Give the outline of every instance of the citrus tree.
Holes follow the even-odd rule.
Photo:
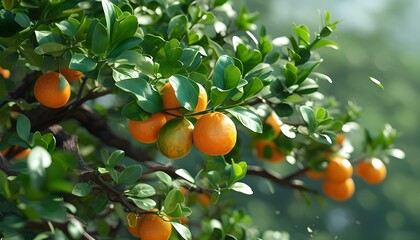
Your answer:
[[[357,191],[353,179],[353,172],[368,183],[378,184],[386,178],[386,163],[391,157],[404,158],[404,152],[392,146],[398,132],[387,124],[381,133],[373,134],[356,122],[362,110],[352,102],[342,106],[332,97],[321,94],[320,85],[333,81],[326,75],[315,70],[323,61],[316,49],[327,47],[338,50],[338,44],[329,38],[339,22],[332,21],[329,12],[323,13],[320,30],[313,34],[305,25],[294,25],[290,37],[272,38],[264,29],[255,30],[256,13],[227,0],[180,1],[166,0],[95,1],[67,0],[2,0],[0,11],[0,151],[0,236],[5,239],[110,239],[139,238],[143,240],[160,239],[279,239],[279,233],[275,231],[262,232],[255,228],[247,214],[230,203],[234,199],[224,199],[224,193],[233,191],[252,196],[254,190],[246,183],[248,175],[271,181],[275,187],[284,187],[301,193],[309,200],[325,197],[344,202]],[[290,172],[281,174],[271,169],[274,164],[287,166]],[[318,189],[308,187],[307,182],[321,179],[322,187]],[[363,133],[352,139],[354,132]],[[381,88],[379,80],[371,78]],[[363,147],[354,151],[355,145]]]

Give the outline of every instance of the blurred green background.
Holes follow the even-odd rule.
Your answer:
[[[417,91],[420,87],[419,74],[420,52],[420,30],[417,25],[420,12],[420,1],[412,0],[399,1],[385,0],[357,0],[349,1],[305,0],[267,0],[261,1],[243,0],[250,10],[260,12],[257,32],[263,24],[273,38],[292,34],[293,23],[307,25],[314,32],[319,30],[321,22],[321,14],[328,9],[332,13],[332,20],[342,20],[332,38],[340,44],[341,50],[324,49],[320,53],[325,60],[318,71],[330,76],[334,82],[323,84],[321,91],[328,95],[334,95],[339,102],[354,101],[364,109],[361,122],[376,134],[383,128],[385,123],[389,123],[401,133],[395,145],[406,152],[406,160],[393,159],[388,165],[388,178],[379,186],[370,186],[355,178],[356,184],[356,193],[350,201],[339,203],[327,199],[324,204],[315,201],[309,206],[299,194],[293,195],[290,189],[276,189],[276,193],[272,195],[263,181],[259,187],[260,195],[256,200],[245,199],[244,203],[254,218],[254,223],[262,229],[282,230],[290,233],[290,239],[363,239],[408,240],[420,239],[420,205],[419,176],[420,163],[416,156],[420,156],[418,118],[420,114]],[[384,90],[379,88],[369,80],[369,76],[379,79],[384,86]],[[266,203],[268,198],[272,204]]]

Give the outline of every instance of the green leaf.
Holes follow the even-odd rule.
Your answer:
[[[191,183],[194,183],[195,181],[194,179],[187,170],[183,169],[177,169],[175,172],[177,175],[183,178]]]
[[[108,167],[113,167],[117,165],[124,157],[125,156],[125,152],[122,150],[115,150],[109,157],[106,161],[107,168]]]
[[[142,168],[140,165],[131,165],[123,170],[120,174],[118,184],[123,185],[127,185],[132,184],[138,180],[142,174],[143,169]]]
[[[211,96],[210,94],[212,105],[213,103],[213,108],[215,108],[220,105],[224,103],[225,101],[229,100],[229,96],[231,96],[235,89],[224,90],[213,86],[211,89]]]
[[[325,39],[321,39],[315,43],[312,47],[311,49],[314,49],[322,47],[328,47],[333,49],[338,50],[340,49],[339,45],[335,42],[331,40]]]
[[[77,183],[74,187],[72,191],[72,194],[76,196],[83,197],[87,196],[90,192],[92,188],[91,184],[90,184],[86,182],[80,182],[82,183]]]
[[[224,76],[225,68],[229,65],[234,65],[234,59],[226,55],[221,55],[223,56],[220,56],[216,63],[214,68],[213,79],[213,86],[215,86],[221,89],[228,89],[226,88],[225,87],[225,80]]]
[[[116,45],[113,50],[112,50],[108,56],[109,58],[113,58],[116,57],[124,52],[124,51],[129,50],[139,45],[142,41],[142,39],[138,37],[132,37],[128,38]]]
[[[317,91],[319,87],[315,80],[308,78],[306,78],[299,86],[296,90],[294,90],[295,93],[305,95],[303,94],[308,94],[313,93]]]
[[[294,111],[294,109],[290,104],[286,103],[279,103],[275,105],[273,109],[278,116],[281,117],[286,117],[292,115]]]
[[[100,56],[101,55],[107,50],[109,43],[109,41],[107,35],[107,30],[103,24],[101,23],[97,23],[94,28],[91,41],[92,45],[90,49],[93,53]]]
[[[384,87],[381,83],[380,81],[375,78],[371,77],[368,78],[379,87],[382,89],[384,89]]]
[[[295,84],[297,80],[297,75],[298,69],[293,64],[289,63],[288,62],[285,66],[285,67],[282,72],[283,72],[283,74],[286,79],[286,84],[287,86],[291,86]]]
[[[133,94],[137,98],[137,102],[140,107],[146,111],[150,113],[154,113],[162,111],[162,100],[160,94],[155,90],[152,87],[147,81],[141,78],[134,78],[130,79],[123,80],[116,82],[116,86],[122,90]]]
[[[44,148],[37,146],[35,146],[30,152],[27,159],[28,168],[30,179],[31,179],[31,183],[35,189],[39,189],[45,177],[46,172],[45,169],[49,167],[51,165],[52,161],[51,156]]]
[[[80,238],[84,232],[85,231],[82,225],[78,220],[72,219],[72,221],[71,219],[67,225],[67,228],[68,232],[73,239],[80,239]]]
[[[7,178],[7,176],[4,172],[0,170],[0,195],[6,198],[6,199],[11,197],[10,186],[9,187],[9,182]]]
[[[156,207],[156,203],[153,199],[147,198],[143,198],[141,199],[129,197],[129,199],[131,199],[138,208],[145,210],[150,210]]]
[[[108,0],[102,0],[102,7],[104,11],[105,16],[107,33],[108,37],[107,38],[109,42],[111,39],[111,33],[113,32],[113,28],[114,22],[116,18],[116,14],[115,9],[113,5],[113,3]]]
[[[239,106],[229,108],[225,110],[229,112],[230,113],[237,119],[246,127],[252,131],[256,132],[257,133],[262,133],[263,127],[260,119],[258,115],[253,111],[251,109]]]
[[[69,66],[70,69],[78,70],[82,72],[89,72],[95,69],[97,65],[97,62],[93,59],[84,55],[85,54],[80,53],[74,53],[72,57]]]
[[[30,23],[30,18],[25,13],[21,12],[16,14],[14,19],[16,23],[18,23],[22,28],[26,28],[29,27],[31,22]]]
[[[92,207],[95,213],[99,213],[103,211],[106,207],[109,201],[107,196],[105,192],[103,192],[97,196],[94,201],[92,205]]]
[[[123,64],[133,65],[137,67],[141,72],[149,77],[154,78],[155,70],[155,66],[152,59],[151,58],[133,50],[129,50],[124,52],[120,55],[114,59],[111,60],[116,63]]]
[[[68,46],[64,45],[60,43],[46,43],[41,45],[40,45],[34,49],[34,52],[40,55],[51,55],[57,57],[61,56],[67,49],[68,51]]]
[[[394,157],[394,158],[403,159],[405,158],[405,152],[400,149],[393,148],[391,149],[387,149],[383,151],[384,153],[384,154]]]
[[[80,23],[77,19],[71,17],[67,19],[55,24],[65,35],[73,37],[76,34],[79,27]]]
[[[174,38],[181,39],[182,37],[185,33],[187,29],[188,20],[186,16],[186,15],[181,14],[183,15],[178,15],[171,19],[168,26],[168,37],[169,39]]]
[[[332,79],[328,76],[324,74],[316,72],[313,72],[309,75],[312,76],[316,79],[319,79],[329,81],[327,82],[332,83]]]
[[[156,176],[160,179],[158,180],[162,181],[166,186],[171,187],[172,185],[172,179],[169,175],[164,172],[160,171],[155,172]]]
[[[262,81],[258,78],[256,77],[252,77],[248,82],[248,83],[244,88],[244,92],[242,97],[243,101],[247,100],[253,97],[257,94],[263,89],[264,85]]]
[[[171,222],[172,225],[181,237],[186,240],[190,240],[192,239],[192,235],[189,229],[185,226],[179,223],[175,222]]]
[[[184,76],[176,74],[170,77],[169,80],[175,92],[175,94],[178,100],[182,106],[188,110],[192,111],[195,109],[198,102],[198,95],[199,89],[197,84],[188,78]]]
[[[241,73],[239,69],[234,65],[228,65],[224,70],[224,88],[227,89],[235,88],[238,84],[241,78]]]
[[[230,189],[234,190],[234,191],[242,193],[248,195],[252,195],[253,193],[252,189],[246,184],[242,182],[238,182],[234,183],[231,187],[230,185]]]
[[[113,46],[118,44],[127,39],[134,36],[137,31],[138,27],[138,22],[136,16],[130,15],[128,15],[128,16],[121,20],[115,21],[114,26],[112,37],[112,41],[111,42]]]
[[[19,115],[17,119],[16,130],[19,137],[23,140],[28,143],[30,142],[30,136],[31,124],[29,119],[23,114],[19,114]]]
[[[131,196],[137,198],[143,198],[150,197],[156,194],[156,192],[154,188],[151,185],[143,183],[139,183],[129,190],[126,194],[127,196]]]
[[[323,60],[321,59],[322,60],[314,61],[306,62],[306,63],[298,67],[298,73],[297,78],[298,76],[297,84],[299,84],[303,82],[312,72]]]
[[[311,108],[307,106],[301,106],[299,109],[303,119],[305,122],[307,126],[310,133],[314,132],[315,130],[316,124],[316,120],[315,115],[312,109],[313,108]]]
[[[178,189],[172,189],[167,195],[164,202],[164,206],[165,212],[169,213],[168,214],[176,210],[177,204],[183,204],[185,200],[184,196],[180,190]]]
[[[136,101],[133,101],[124,106],[124,107],[121,111],[121,115],[126,118],[137,121],[145,120],[149,118],[150,118],[150,114],[145,111],[138,105]]]

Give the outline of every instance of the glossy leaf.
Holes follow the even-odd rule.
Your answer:
[[[225,68],[229,65],[234,65],[234,60],[230,57],[226,55],[220,56],[216,63],[214,69],[213,81],[213,85],[221,89],[228,89],[226,88],[225,87],[225,80],[224,76]]]
[[[128,185],[132,184],[138,180],[141,177],[143,169],[142,168],[140,165],[132,165],[127,167],[120,173],[120,175],[118,180],[118,184],[123,185]]]
[[[186,240],[190,240],[192,239],[192,235],[189,229],[185,226],[179,223],[175,222],[171,222],[172,225],[177,232],[182,238]]]
[[[52,161],[51,156],[44,148],[37,146],[35,146],[31,151],[28,156],[27,161],[29,174],[31,181],[32,186],[37,189],[39,189],[46,175],[46,171],[45,169],[49,167],[51,165]]]
[[[188,110],[192,111],[195,109],[198,102],[198,95],[199,89],[197,84],[191,80],[186,77],[185,76],[176,74],[170,77],[169,80],[175,92],[175,94],[178,100],[182,106]]]
[[[310,132],[314,132],[316,125],[316,118],[314,112],[311,107],[305,106],[301,106],[299,109],[303,119],[305,122]]]
[[[138,105],[136,101],[133,101],[125,105],[121,111],[121,115],[128,119],[138,121],[145,120],[149,118],[150,118],[150,113],[149,113],[145,111]]]
[[[261,121],[258,115],[253,111],[251,109],[239,106],[229,108],[225,110],[229,112],[230,113],[237,119],[246,127],[252,131],[258,133],[262,133],[263,128],[262,125]]]
[[[80,182],[82,183],[78,183],[73,187],[72,194],[79,197],[83,197],[87,196],[90,192],[92,188],[91,184],[90,184],[86,182]]]
[[[230,188],[231,189],[238,192],[248,195],[252,195],[253,193],[252,189],[248,185],[242,182],[237,182],[233,184]]]
[[[25,115],[21,114],[20,113],[17,119],[16,129],[17,133],[20,138],[28,143],[30,142],[30,135],[31,125],[30,121]]]
[[[185,34],[187,27],[188,20],[186,16],[184,15],[178,15],[176,16],[170,20],[168,28],[168,37],[169,39],[174,38],[181,39],[181,37]]]
[[[72,57],[69,66],[70,69],[78,70],[82,72],[87,72],[91,71],[95,69],[97,65],[97,62],[93,59],[81,53],[74,53]]]
[[[140,183],[136,185],[127,192],[126,195],[138,198],[144,198],[153,196],[156,192],[154,188],[151,185],[143,183]]]
[[[113,167],[117,165],[124,157],[125,155],[124,151],[120,150],[116,150],[114,151],[113,151],[106,161],[106,165],[109,167]]]

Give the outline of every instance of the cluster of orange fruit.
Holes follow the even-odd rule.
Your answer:
[[[285,154],[279,150],[278,146],[276,145],[274,141],[270,140],[262,139],[257,139],[255,142],[256,154],[258,158],[265,160],[272,163],[277,163],[283,161],[285,158]],[[277,114],[275,112],[271,112],[267,117],[265,121],[272,129],[274,134],[273,139],[277,138],[280,135],[281,131],[281,121]]]
[[[320,171],[309,170],[306,172],[307,176],[313,179],[320,179],[325,178],[322,188],[325,195],[337,201],[344,201],[349,199],[353,196],[355,189],[355,185],[352,178],[353,172],[353,166],[349,160],[343,157],[335,156],[328,161],[328,164],[324,171],[320,172]],[[386,167],[380,159],[372,158],[373,159],[363,160],[357,163],[355,170],[355,174],[369,184],[379,184],[386,178]]]
[[[140,142],[149,144],[157,142],[158,148],[162,154],[171,159],[178,159],[186,156],[191,150],[193,143],[202,152],[209,155],[216,156],[227,154],[235,146],[237,134],[234,122],[227,116],[220,112],[212,112],[203,114],[193,115],[197,120],[194,126],[182,113],[185,109],[181,105],[176,97],[174,89],[170,83],[166,83],[160,90],[163,103],[163,112],[153,113],[149,119],[139,121],[129,120],[128,125],[129,131],[133,138]],[[207,106],[207,94],[204,88],[198,83],[200,89],[197,106],[193,112],[198,113],[205,110]]]
[[[135,237],[137,237],[142,240],[168,240],[172,232],[172,227],[168,217],[164,216],[160,216],[157,212],[157,209],[153,209],[150,213],[143,214],[133,213],[128,213],[127,217],[128,223],[128,231]]]
[[[68,81],[72,82],[80,80],[84,75],[79,71],[62,67],[59,72],[48,72],[41,75],[36,81],[34,88],[34,95],[38,102],[42,105],[51,108],[59,108],[65,105],[69,101],[71,93],[71,89]],[[64,86],[60,87],[60,74],[64,76],[67,81]]]

